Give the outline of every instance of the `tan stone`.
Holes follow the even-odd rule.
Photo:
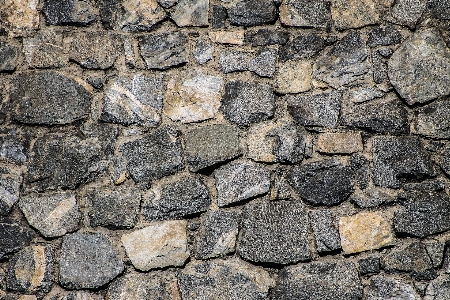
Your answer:
[[[248,157],[256,161],[263,162],[275,162],[276,158],[272,151],[274,147],[275,143],[275,139],[268,136],[274,127],[274,123],[262,122],[264,123],[258,123],[251,127],[248,132],[247,141],[248,153]]]
[[[122,236],[121,240],[125,248],[127,254],[135,268],[142,271],[147,271],[151,269],[167,267],[168,266],[183,266],[189,255],[189,251],[187,245],[186,220],[177,220],[173,221],[156,222],[147,227]]]
[[[19,297],[18,300],[37,300],[37,297],[34,295],[23,295]]]
[[[339,30],[343,30],[353,28],[359,28],[368,25],[374,24],[378,22],[379,18],[379,13],[376,8],[375,2],[372,0],[332,0],[331,11],[333,21],[334,20],[336,28]]]
[[[244,30],[238,30],[234,31],[219,31],[209,32],[209,37],[213,42],[225,44],[229,44],[242,45],[244,42]]]
[[[361,252],[374,249],[378,249],[392,244],[394,240],[394,236],[392,228],[392,220],[388,219],[378,212],[363,212],[347,217],[341,217],[339,221],[339,229],[341,240],[342,249],[348,254]]]
[[[360,132],[340,132],[338,133],[323,133],[318,136],[317,145],[317,150],[318,152],[335,154],[333,153],[349,154],[364,150],[361,136]]]
[[[279,64],[277,73],[275,77],[276,83],[276,88],[277,92],[285,94],[288,93],[299,93],[307,91],[311,89],[311,83],[312,65],[307,62],[290,62],[283,64]]]
[[[20,36],[30,30],[34,30],[39,28],[39,13],[37,9],[40,0],[4,0],[0,2],[0,3],[4,3],[0,6],[0,19],[3,24],[8,30],[8,35],[11,37]]]

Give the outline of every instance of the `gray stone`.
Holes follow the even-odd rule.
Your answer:
[[[30,293],[38,291],[48,292],[52,285],[51,275],[52,261],[53,260],[51,248],[43,246],[28,246],[17,253],[11,258],[7,278],[7,286],[9,290],[24,293]]]
[[[414,111],[415,117],[411,125],[411,129],[412,133],[423,135],[431,138],[446,139],[450,138],[450,121],[448,117],[450,114],[450,101],[446,100],[440,100],[419,108]]]
[[[239,227],[240,215],[237,211],[229,210],[217,210],[206,213],[202,217],[202,221],[198,231],[198,235],[195,246],[195,257],[198,259],[207,259],[225,255],[235,251],[236,241]]]
[[[320,210],[316,211],[311,211],[309,215],[310,220],[316,243],[316,248],[318,252],[328,252],[337,250],[341,248],[340,238],[338,229],[336,225],[333,217],[330,211],[326,210]]]
[[[444,96],[450,94],[450,78],[444,75],[450,72],[450,53],[444,41],[436,29],[431,28],[420,30],[409,37],[394,53],[388,62],[389,78],[391,83],[399,94],[410,105],[427,102],[440,96]]]
[[[5,42],[0,42],[0,72],[3,71],[14,71],[17,66],[19,53],[19,49],[15,45],[9,44]]]
[[[6,255],[17,251],[29,245],[31,241],[34,237],[33,231],[28,228],[22,226],[7,219],[0,219],[0,259],[3,259]]]
[[[253,30],[246,30],[244,34],[244,41],[247,43],[251,43],[253,47],[261,46],[274,45],[278,45],[276,44],[282,45],[286,44],[289,40],[289,36],[290,36],[289,32],[276,29],[275,30],[271,29],[267,29],[263,28],[265,29],[260,29],[252,31]]]
[[[330,2],[319,0],[289,0],[287,1],[283,1],[280,7],[280,20],[284,25],[289,26],[306,27],[321,28],[325,28],[331,19],[330,8]]]
[[[398,44],[402,41],[402,36],[396,28],[392,26],[387,26],[385,27],[377,27],[373,29],[368,33],[368,37],[367,44],[370,47],[386,46]]]
[[[327,83],[335,89],[353,82],[364,78],[367,73],[372,69],[368,57],[368,52],[360,33],[353,31],[342,38],[328,53],[317,60],[313,67],[313,75],[318,79]]]
[[[209,61],[213,59],[214,47],[212,44],[205,40],[198,40],[196,43],[195,49],[193,54],[198,63],[202,65]]]
[[[229,73],[234,72],[243,71],[247,70],[251,56],[247,53],[242,51],[230,50],[225,50],[221,52],[219,60],[219,66],[220,70],[224,73]]]
[[[350,165],[351,169],[355,172],[355,180],[359,188],[363,190],[367,188],[369,184],[370,174],[370,162],[368,158],[361,154],[358,153],[354,153],[350,158]]]
[[[362,258],[358,261],[359,265],[359,270],[361,275],[374,274],[379,273],[380,271],[380,260],[379,256],[375,255],[374,255],[363,258]]]
[[[136,140],[124,143],[120,148],[124,157],[127,161],[127,168],[131,176],[135,182],[146,182],[154,180],[173,174],[184,167],[183,151],[180,138],[180,132],[168,126],[163,126],[150,133]]]
[[[440,162],[440,166],[442,170],[443,170],[445,174],[449,175],[450,173],[450,147],[447,146],[444,151],[442,158]]]
[[[6,168],[0,168],[0,215],[8,215],[11,210],[12,206],[16,203],[19,198],[20,189],[22,182],[23,178],[21,172],[14,169],[5,167]]]
[[[450,1],[446,0],[428,0],[428,8],[432,17],[437,18],[442,20],[446,20],[450,19]]]
[[[240,147],[239,135],[239,131],[235,126],[223,124],[219,124],[215,125],[211,125],[194,129],[184,135],[186,156],[190,172],[196,172],[204,170],[233,159],[241,155],[242,151]]]
[[[418,182],[408,183],[403,186],[403,189],[406,191],[443,191],[445,188],[445,182],[441,179],[429,179],[431,180],[426,180],[422,182]]]
[[[373,51],[372,54],[373,75],[373,79],[376,84],[383,84],[383,83],[389,86],[388,75],[386,60],[380,55],[378,51],[374,52]]]
[[[234,161],[221,167],[215,171],[214,175],[216,183],[217,195],[217,202],[219,207],[227,206],[233,204],[249,199],[265,194],[270,190],[270,174],[268,170],[261,165],[250,161]]]
[[[188,216],[206,211],[210,204],[211,200],[207,188],[199,176],[186,176],[174,182],[153,186],[144,200],[142,208],[142,214],[146,219],[150,221],[171,219],[175,219]]]
[[[308,95],[292,95],[286,96],[287,103],[289,112],[297,124],[304,126],[314,126],[334,128],[338,125],[339,116],[341,108],[342,93],[338,91],[331,91],[333,92]]]
[[[314,262],[285,267],[280,273],[277,281],[277,285],[272,294],[272,299],[282,300],[301,299],[309,300],[322,299],[350,299],[354,300],[361,299],[363,295],[363,289],[356,266],[351,262],[321,261],[323,262]]]
[[[316,34],[309,34],[305,35],[300,35],[296,37],[281,48],[279,52],[279,59],[282,63],[293,59],[308,59],[313,57],[325,48],[326,42],[322,37]]]
[[[377,207],[383,205],[390,204],[396,200],[393,194],[389,190],[376,187],[368,187],[364,192],[360,191],[356,191],[351,197],[350,201],[356,205],[361,208],[372,208]]]
[[[211,21],[211,28],[217,29],[221,28],[225,28],[225,24],[227,16],[227,11],[225,7],[223,6],[218,5],[214,5],[212,8]]]
[[[51,125],[59,125],[68,124],[86,118],[90,110],[91,101],[92,95],[86,88],[77,81],[60,73],[53,71],[34,71],[16,75],[12,81],[12,90],[10,96],[12,118],[19,122],[28,124]]]
[[[208,26],[209,0],[179,0],[174,12],[171,15],[172,20],[180,27],[189,26]]]
[[[240,242],[238,246],[238,252],[241,257],[252,262],[263,263],[289,264],[311,259],[311,251],[308,241],[308,215],[303,205],[300,201],[290,200],[292,201],[281,200],[279,201],[257,201],[247,204],[244,208],[242,219],[242,234]]]
[[[385,18],[389,21],[401,25],[405,25],[412,29],[414,29],[417,23],[426,9],[426,0],[396,0],[390,10],[387,14]]]
[[[266,49],[262,49],[257,52],[255,57],[251,60],[248,65],[248,70],[257,74],[262,77],[271,77],[274,75],[276,68],[276,64],[278,53],[278,49],[267,48]]]
[[[353,103],[358,104],[362,103],[379,98],[383,97],[385,94],[380,90],[374,87],[368,86],[366,86],[362,85],[364,86],[359,86],[347,89],[344,93],[344,100],[349,103]]]
[[[377,24],[379,21],[380,15],[377,4],[383,5],[387,5],[386,2],[380,3],[378,1],[370,0],[334,0],[331,4],[331,12],[335,27],[339,30],[344,30],[354,28],[359,28],[364,27],[368,25]]]
[[[56,193],[38,194],[33,194],[21,197],[19,202],[19,206],[26,218],[30,226],[37,229],[42,235],[49,238],[62,236],[69,232],[75,231],[79,226],[79,222],[82,217],[73,192],[54,192]]]
[[[33,68],[56,68],[66,66],[69,59],[68,54],[64,52],[64,45],[63,36],[61,33],[53,31],[41,31],[38,35],[31,37],[24,38],[23,43],[23,51],[25,55],[25,58],[29,66]]]
[[[450,277],[447,275],[443,275],[430,282],[426,289],[425,295],[423,299],[424,300],[446,300],[450,294]]]
[[[373,141],[373,161],[374,165],[373,172],[373,180],[376,185],[384,187],[395,188],[401,187],[404,183],[409,182],[419,181],[434,175],[434,166],[429,155],[424,148],[422,141],[416,137],[387,137],[376,137]]]
[[[159,6],[157,0],[118,0],[120,1],[113,0],[109,0],[109,3],[104,3],[105,8],[105,12],[109,10],[109,12],[105,14],[105,20],[109,27],[127,32],[136,32],[152,30],[154,25],[160,22],[166,18],[166,14],[163,8]]]
[[[235,5],[228,9],[228,14],[231,25],[240,26],[247,26],[245,27],[263,25],[275,22],[278,16],[277,8],[274,2],[270,0],[241,0],[235,4]]]
[[[445,243],[444,240],[430,240],[422,242],[426,246],[426,251],[431,260],[432,264],[434,268],[439,268],[442,264],[444,256],[445,247]]]
[[[149,76],[143,73],[138,73],[130,76],[122,75],[108,83],[105,92],[100,120],[106,122],[117,123],[125,126],[134,124],[148,127],[157,126],[161,120],[160,114],[163,106],[163,81],[161,76]]]
[[[85,26],[93,22],[98,18],[97,13],[95,8],[90,0],[45,0],[44,5],[42,8],[42,12],[46,20],[46,25],[78,25]]]
[[[369,285],[367,299],[370,300],[377,300],[381,299],[392,300],[396,299],[401,300],[420,300],[421,298],[415,291],[413,286],[397,279],[390,278],[386,276],[382,276],[378,276],[372,277]]]
[[[22,165],[26,162],[27,158],[27,149],[25,141],[17,135],[15,131],[11,131],[8,135],[0,135],[0,161],[4,161],[9,163],[13,163],[18,165]]]
[[[177,4],[178,2],[178,0],[157,0],[157,1],[161,6],[165,8],[169,8]]]
[[[140,53],[146,64],[148,69],[156,69],[163,70],[184,64],[188,62],[186,47],[187,41],[187,37],[183,33],[175,32],[167,32],[167,33],[143,35],[139,37],[139,47]]]
[[[273,287],[275,283],[266,270],[235,258],[226,260],[197,261],[192,262],[179,272],[178,277],[181,295],[183,299],[198,300],[238,300],[242,299],[249,300],[258,300],[267,299],[269,289]]]
[[[66,235],[63,237],[60,262],[59,267],[59,283],[64,287],[70,289],[92,289],[101,287],[108,283],[112,280],[124,270],[124,266],[122,261],[118,256],[107,237],[101,233],[75,233]]]
[[[344,201],[353,193],[354,187],[354,172],[348,167],[343,165],[337,161],[332,159],[313,162],[298,166],[292,168],[288,175],[288,181],[300,196],[304,200],[313,205],[325,205],[330,206],[338,204]]]
[[[112,19],[115,12],[122,0],[101,0],[97,1],[99,9],[100,18],[102,23],[106,30],[107,29],[112,29],[113,27]]]

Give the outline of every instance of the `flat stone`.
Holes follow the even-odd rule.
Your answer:
[[[324,153],[333,154],[349,154],[362,151],[363,149],[363,145],[361,136],[361,132],[339,132],[335,133],[325,133],[319,134],[317,141],[317,147],[316,151]]]
[[[223,6],[218,5],[214,5],[212,6],[211,23],[211,28],[217,29],[220,28],[225,28],[225,24],[227,17],[227,9]]]
[[[276,284],[267,271],[260,267],[254,266],[244,261],[235,258],[231,258],[227,260],[220,259],[208,261],[195,261],[188,264],[185,268],[181,270],[178,276],[181,295],[183,299],[200,300],[210,300],[217,299],[220,294],[220,299],[237,300],[241,299],[254,300],[266,299],[269,293],[269,289]]]
[[[54,31],[41,31],[38,35],[31,37],[23,38],[23,51],[25,55],[25,59],[27,62],[29,67],[34,68],[57,68],[67,66],[69,59],[68,54],[64,52],[64,43],[62,34]]]
[[[432,138],[445,139],[450,138],[450,120],[447,118],[450,113],[450,102],[446,100],[440,100],[414,110],[415,118],[411,125],[411,132],[417,134]]]
[[[69,289],[93,289],[101,287],[110,282],[124,270],[124,264],[117,254],[108,238],[103,233],[76,233],[66,235],[63,237],[59,267],[59,282],[62,287]]]
[[[249,61],[248,66],[248,70],[257,74],[262,77],[272,77],[274,74],[276,69],[276,65],[278,53],[278,49],[268,48],[263,48],[258,51],[253,59]]]
[[[7,29],[9,37],[18,37],[23,35],[30,31],[39,29],[39,12],[38,10],[39,0],[4,0],[0,6],[0,18],[3,26]]]
[[[440,96],[445,96],[450,94],[450,79],[443,74],[450,72],[450,53],[444,41],[436,29],[431,28],[429,29],[420,30],[409,37],[394,53],[388,62],[388,74],[391,83],[399,94],[410,105],[427,102]]]
[[[62,125],[71,123],[78,120],[86,118],[90,110],[92,96],[90,92],[79,79],[74,79],[58,72],[52,71],[33,71],[31,72],[21,73],[15,76],[12,81],[12,90],[10,96],[12,118],[19,122],[27,124],[48,125]]]
[[[363,295],[363,288],[359,278],[357,269],[353,262],[349,262],[322,261],[320,262],[313,262],[306,264],[300,264],[286,267],[281,270],[276,285],[271,298],[279,300],[304,299],[306,300],[323,299],[361,299]]]
[[[249,61],[252,59],[249,53],[243,51],[229,50],[223,50],[220,55],[219,62],[219,67],[222,72],[226,74],[227,73],[235,72],[246,71],[249,65]]]
[[[187,38],[185,34],[178,32],[165,32],[167,33],[155,34],[148,34],[139,37],[139,51],[146,64],[147,69],[156,69],[163,70],[182,65],[188,62],[187,52],[186,50]]]
[[[308,215],[303,205],[300,201],[292,200],[288,201],[284,200],[278,201],[255,201],[250,203],[245,206],[242,218],[243,222],[241,232],[242,236],[238,248],[238,252],[241,257],[252,262],[263,263],[289,264],[311,259],[311,251],[308,241]]]
[[[373,29],[368,33],[368,37],[367,44],[370,47],[386,46],[398,44],[402,41],[402,36],[400,32],[396,28],[392,26],[388,26],[384,27],[377,27]]]
[[[383,97],[385,94],[380,90],[374,87],[368,86],[366,86],[362,85],[364,86],[359,86],[352,88],[350,88],[344,92],[344,100],[349,103],[359,104],[379,98]]]
[[[290,36],[289,32],[276,29],[276,30],[263,28],[264,29],[252,30],[246,30],[244,36],[244,42],[249,43],[254,47],[260,46],[277,45],[277,44],[282,45],[286,44],[289,40],[289,36]]]
[[[289,60],[298,59],[308,59],[313,57],[325,48],[326,42],[322,37],[316,34],[312,33],[313,34],[300,35],[294,38],[289,42],[280,48],[279,55],[279,59],[281,62],[285,62]]]
[[[62,236],[69,232],[72,232],[78,229],[81,216],[80,210],[73,192],[54,192],[56,193],[38,194],[33,194],[21,197],[19,203],[19,207],[25,216],[30,226],[37,229],[42,235],[49,238]]]
[[[333,128],[337,126],[341,107],[342,93],[338,91],[331,91],[333,92],[308,95],[292,95],[286,96],[286,101],[288,105],[288,110],[298,125],[307,126],[315,126]]]
[[[442,265],[444,256],[445,248],[445,244],[444,240],[429,240],[423,242],[426,248],[426,252],[429,257],[430,257],[432,264],[434,268],[438,268]]]
[[[305,92],[311,89],[311,85],[312,67],[311,63],[307,62],[297,61],[290,61],[278,65],[278,69],[275,76],[276,86],[276,92],[283,94],[296,93],[300,93]]]
[[[250,82],[238,80],[227,82],[225,89],[225,93],[222,99],[222,111],[226,119],[240,126],[248,126],[255,123],[269,119],[273,116],[275,109],[275,96],[272,89],[268,86]]]
[[[377,52],[373,51],[372,54],[373,76],[373,81],[377,84],[383,85],[385,86],[389,86],[389,82],[386,61],[378,51]]]
[[[23,293],[27,293],[39,291],[48,292],[52,285],[51,275],[52,261],[53,260],[51,248],[43,246],[28,246],[17,253],[11,258],[7,278],[7,286],[9,290]]]
[[[77,291],[67,291],[63,289],[57,285],[53,285],[52,289],[48,294],[44,296],[43,300],[98,300],[103,300],[104,298],[103,296],[99,294],[81,290]]]
[[[428,4],[428,9],[432,17],[437,18],[442,20],[446,20],[450,19],[450,3],[446,0],[429,0],[427,4]]]
[[[443,191],[445,188],[445,182],[440,178],[438,179],[431,179],[420,182],[416,182],[408,183],[403,186],[403,189],[406,191]]]
[[[405,25],[412,29],[414,29],[417,23],[426,9],[426,1],[420,0],[397,0],[391,8],[389,12],[386,14],[385,19],[396,24]]]
[[[6,168],[0,168],[0,215],[7,215],[10,213],[11,209],[16,202],[19,198],[20,190],[23,178],[21,172],[14,169],[5,167]]]
[[[218,124],[216,125],[211,125],[194,129],[184,135],[185,147],[187,160],[190,172],[196,172],[204,170],[233,159],[241,155],[242,151],[240,147],[239,135],[239,131],[235,126],[223,124]]]
[[[166,18],[166,14],[163,8],[159,6],[157,0],[130,0],[114,1],[115,0],[109,2],[110,8],[110,15],[109,26],[116,30],[121,30],[127,32],[139,32],[152,30],[154,25],[160,22]]]
[[[235,4],[235,5],[228,9],[228,14],[229,20],[231,25],[238,26],[256,26],[268,24],[275,22],[278,16],[277,8],[274,2],[270,0],[241,0]]]
[[[371,208],[378,207],[382,205],[390,204],[396,201],[396,194],[390,190],[377,187],[370,187],[362,191],[356,191],[351,197],[350,201],[356,205],[361,208]]]
[[[3,259],[6,255],[17,251],[29,245],[31,241],[34,237],[34,234],[32,230],[28,228],[20,226],[19,224],[13,222],[6,219],[2,219],[0,223],[0,259]]]
[[[4,135],[0,135],[0,161],[2,161],[19,165],[23,165],[27,159],[27,146],[24,139],[17,135],[16,131],[12,131]]]
[[[319,210],[315,211],[310,211],[309,216],[316,244],[316,248],[318,252],[328,252],[337,250],[341,248],[341,243],[338,229],[336,225],[335,226],[335,221],[330,211],[328,210]]]
[[[384,187],[395,188],[401,187],[404,183],[409,182],[419,181],[431,176],[434,174],[434,167],[429,155],[424,148],[422,141],[416,137],[389,137],[376,137],[373,141],[373,161],[374,165],[373,172],[373,180],[376,185]]]
[[[102,110],[100,117],[101,121],[120,124],[126,126],[134,124],[149,127],[158,126],[161,120],[160,112],[162,111],[164,95],[163,94],[163,80],[161,76],[149,76],[143,73],[137,73],[133,75],[122,75],[110,81],[105,89]]]
[[[289,0],[281,2],[280,11],[280,20],[282,24],[288,26],[305,27],[322,28],[326,27],[331,18],[330,11],[330,2],[319,0],[315,0],[311,1],[307,0]]]
[[[19,51],[18,47],[12,44],[9,44],[5,42],[0,42],[0,72],[3,71],[14,71],[17,66],[18,61]]]
[[[380,272],[380,260],[379,256],[375,255],[374,255],[363,258],[358,261],[359,265],[360,274],[363,275],[372,274],[376,274]]]
[[[364,27],[365,26],[375,24],[379,21],[380,16],[376,6],[376,1],[370,0],[338,0],[332,2],[331,9],[332,18],[333,18],[335,26],[338,30],[343,30],[347,29]]]
[[[196,43],[194,52],[193,54],[198,63],[202,65],[213,59],[214,50],[214,46],[208,41],[204,40],[198,40]]]
[[[288,180],[290,184],[302,198],[309,203],[315,205],[325,205],[330,206],[338,204],[344,201],[353,193],[354,187],[354,173],[350,168],[332,159],[318,161],[296,166],[292,168],[288,175]]]
[[[127,163],[127,168],[131,176],[136,183],[155,180],[175,173],[184,168],[183,151],[180,138],[180,132],[168,126],[162,126],[152,132],[147,134],[141,138],[123,144],[120,148]]]
[[[151,221],[158,220],[175,219],[200,213],[207,210],[211,201],[207,188],[204,184],[200,177],[194,176],[186,176],[176,181],[165,184],[157,185],[153,186],[144,199],[144,202],[142,208],[142,214],[147,220]]]
[[[89,1],[75,0],[46,0],[42,8],[42,12],[46,20],[46,25],[73,25],[84,26],[88,25],[93,22],[98,18],[98,14],[95,7]]]
[[[216,182],[217,196],[217,202],[219,207],[221,207],[233,204],[265,194],[270,190],[270,175],[269,171],[259,164],[249,161],[234,161],[221,167],[215,171],[214,176]]]
[[[127,255],[135,268],[141,271],[148,271],[157,268],[162,268],[170,266],[183,266],[189,256],[189,252],[187,242],[186,228],[187,222],[183,220],[171,221],[155,222],[148,226],[128,234],[124,234],[121,239],[122,243],[125,248]]]
[[[212,31],[208,32],[208,35],[211,41],[222,44],[226,44],[241,45],[244,43],[244,30],[240,30],[226,31],[221,30],[219,31]]]
[[[224,85],[223,78],[218,76],[212,76],[199,72],[194,76],[189,76],[185,79],[179,78],[172,78],[167,85],[167,91],[164,100],[164,112],[171,120],[186,123],[197,122],[207,120],[215,117],[219,111]]]
[[[370,161],[367,157],[363,155],[358,153],[355,153],[351,155],[350,160],[350,165],[351,169],[355,172],[355,180],[359,188],[363,190],[367,188],[369,184],[370,168],[369,170],[370,165]]]
[[[209,4],[209,0],[179,0],[174,12],[171,14],[171,18],[176,24],[176,25],[181,27],[188,26],[208,26],[209,24],[208,20]]]
[[[423,300],[445,300],[448,296],[450,293],[450,278],[447,274],[447,276],[443,275],[431,281],[427,287]]]
[[[406,283],[400,280],[381,275],[379,276],[372,277],[368,288],[367,300],[388,299],[399,299],[418,300],[422,299],[417,293],[412,285]]]

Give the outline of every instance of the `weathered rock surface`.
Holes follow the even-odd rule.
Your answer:
[[[222,44],[242,45],[244,42],[244,30],[239,30],[227,31],[221,30],[219,31],[212,31],[208,33],[208,35],[211,41]]]
[[[214,50],[214,46],[208,41],[204,40],[197,40],[195,48],[193,54],[198,63],[202,65],[213,59]]]
[[[330,211],[326,210],[320,210],[316,211],[310,211],[309,216],[316,244],[316,248],[318,252],[328,252],[337,250],[341,248],[341,242],[338,229],[336,225],[335,226],[335,221]]]
[[[217,29],[220,28],[225,28],[225,24],[227,17],[227,9],[223,6],[218,5],[214,5],[213,7],[212,5],[211,22],[211,28]]]
[[[9,44],[5,42],[0,42],[0,72],[3,71],[14,71],[17,66],[18,62],[19,51],[18,47],[12,44]]]
[[[262,48],[256,53],[254,58],[249,61],[248,66],[248,70],[257,74],[262,77],[271,77],[274,75],[276,68],[276,63],[278,54],[278,50],[273,48]]]
[[[323,28],[327,25],[331,18],[330,11],[330,2],[318,0],[308,1],[310,0],[290,0],[286,1],[283,1],[280,7],[280,19],[281,23],[287,26],[308,27],[319,28]]]
[[[392,203],[396,200],[394,193],[388,189],[386,189],[375,187],[370,187],[362,191],[356,191],[351,197],[350,201],[356,205],[361,208],[371,208]]]
[[[0,5],[0,17],[3,25],[8,31],[8,35],[11,37],[15,37],[24,35],[33,30],[39,29],[39,12],[38,10],[39,0],[4,0]]]
[[[448,1],[444,0],[429,0],[428,3],[428,8],[432,17],[444,20],[448,20],[450,17],[450,4]]]
[[[228,15],[231,25],[240,26],[257,26],[275,22],[278,16],[278,11],[276,6],[274,2],[269,0],[241,0],[235,4],[235,5],[228,9]]]
[[[358,261],[359,265],[359,270],[361,275],[372,274],[376,274],[380,272],[380,257],[376,255],[372,255],[361,259]]]
[[[246,30],[244,36],[244,41],[247,43],[251,43],[253,47],[262,46],[275,45],[280,44],[278,45],[283,45],[287,43],[289,39],[290,34],[286,31],[266,29],[259,29],[254,31]]]
[[[46,25],[78,25],[85,26],[95,21],[98,17],[96,9],[93,4],[90,0],[46,0],[42,9],[42,12],[46,20]]]
[[[415,115],[415,118],[411,125],[411,132],[417,134],[423,135],[432,138],[445,139],[450,138],[450,120],[447,118],[450,113],[450,101],[446,100],[442,100],[440,101],[436,101],[432,103],[425,106],[419,108],[414,111]]]
[[[279,55],[279,59],[281,62],[285,62],[289,60],[298,59],[308,59],[313,57],[325,48],[326,42],[322,37],[316,34],[312,33],[313,34],[300,35],[294,38],[280,49]]]
[[[331,8],[331,12],[335,25],[338,30],[343,30],[353,28],[359,28],[368,25],[374,24],[378,22],[380,16],[376,6],[376,1],[370,0],[338,0],[332,2]]]
[[[6,255],[17,251],[29,245],[31,241],[34,237],[33,231],[29,229],[11,221],[7,219],[0,219],[0,259],[3,259]]]
[[[20,192],[20,188],[22,183],[23,178],[21,173],[14,169],[4,167],[6,168],[0,168],[0,216],[4,215],[8,215],[10,211],[14,204],[18,201]]]
[[[363,150],[363,145],[361,136],[361,132],[340,132],[336,133],[323,133],[318,136],[317,143],[317,151],[319,152],[333,154],[349,154]]]
[[[355,180],[359,188],[363,190],[367,188],[369,184],[370,168],[369,170],[370,164],[370,160],[365,156],[361,154],[355,153],[351,155],[350,160],[350,166],[353,171],[354,171],[355,175]]]
[[[279,64],[275,77],[276,83],[276,91],[283,94],[294,93],[300,93],[305,92],[311,89],[312,66],[309,62],[295,61],[289,61],[285,63]]]
[[[397,0],[391,8],[389,12],[386,14],[385,19],[396,24],[408,26],[410,29],[414,29],[419,20],[423,14],[426,8],[426,1],[420,0]]]
[[[241,51],[232,50],[232,49],[230,50],[225,50],[221,52],[219,60],[219,64],[220,70],[224,73],[239,72],[247,70],[251,56],[248,52]]]
[[[209,0],[179,0],[174,12],[171,15],[172,20],[180,27],[187,26],[208,26],[209,22],[208,23]]]
[[[450,279],[447,274],[447,276],[443,276],[439,277],[432,281],[430,283],[427,287],[425,295],[423,299],[426,300],[445,300],[445,299],[450,293]]]
[[[25,58],[29,66],[33,68],[56,68],[66,66],[68,62],[69,58],[68,54],[64,52],[64,48],[63,35],[55,31],[41,31],[38,36],[32,37],[24,38],[23,45],[23,51],[25,55]]]
[[[376,276],[372,277],[369,285],[367,299],[371,300],[384,299],[401,299],[416,300],[420,300],[421,298],[414,289],[413,286],[402,281],[385,276]]]
[[[384,27],[377,27],[373,29],[368,33],[368,37],[367,44],[370,47],[386,46],[398,44],[402,41],[402,36],[400,32],[396,28],[392,26],[388,26]]]

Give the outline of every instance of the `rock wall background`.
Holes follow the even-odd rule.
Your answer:
[[[450,200],[448,193],[450,170],[450,61],[449,40],[450,0],[287,0],[280,2],[269,0],[0,0],[0,162],[0,299],[405,299],[450,299]]]

